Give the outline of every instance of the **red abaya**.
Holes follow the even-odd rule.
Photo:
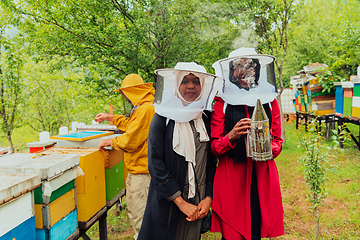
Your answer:
[[[213,154],[219,158],[219,161],[214,180],[212,210],[213,210],[211,232],[221,232],[224,238],[230,240],[251,239],[251,215],[250,198],[251,182],[253,163],[252,158],[247,158],[247,163],[234,163],[233,159],[228,157],[226,153],[235,147],[236,143],[232,144],[225,132],[225,116],[224,101],[217,96],[211,121],[211,147]],[[277,168],[274,160],[261,162],[257,160],[254,165],[256,169],[258,191],[261,213],[261,237],[276,237],[284,234],[283,217],[283,209]],[[277,157],[281,151],[282,144],[280,110],[276,98],[271,104],[272,123],[271,126],[273,159]]]

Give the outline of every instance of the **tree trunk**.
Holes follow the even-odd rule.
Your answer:
[[[14,149],[11,137],[11,132],[8,132],[6,135],[7,139],[9,143],[10,151],[11,154],[14,153]]]
[[[316,207],[315,209],[316,225],[316,240],[320,240],[320,233],[319,218],[318,210]]]

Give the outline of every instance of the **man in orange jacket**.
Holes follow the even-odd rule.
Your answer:
[[[145,209],[150,181],[150,175],[148,169],[148,131],[150,123],[154,114],[154,107],[152,104],[154,100],[155,89],[152,87],[152,83],[144,83],[143,79],[138,74],[130,74],[123,79],[122,88],[118,89],[125,98],[132,103],[134,107],[130,114],[130,117],[114,114],[100,113],[96,115],[95,122],[111,121],[121,130],[125,132],[121,135],[112,139],[103,139],[99,144],[100,149],[106,146],[111,146],[115,149],[124,151],[124,163],[129,173],[126,182],[126,199],[128,210],[128,214],[135,232],[134,239],[137,239]]]

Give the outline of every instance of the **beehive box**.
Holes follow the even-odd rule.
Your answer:
[[[342,88],[341,82],[335,82],[334,85],[336,89],[335,90],[335,113],[341,115],[343,114],[344,104],[344,92]]]
[[[28,154],[22,153],[17,153],[0,158],[0,171],[5,172],[18,172],[39,174],[41,181],[41,186],[40,186],[34,190],[35,214],[35,222],[36,232],[48,232],[60,221],[69,221],[67,217],[71,212],[76,211],[75,186],[70,184],[72,183],[76,177],[76,168],[80,163],[80,156],[78,155],[71,154],[63,156],[57,154],[47,155]],[[62,232],[68,232],[70,236],[77,228],[77,225],[70,221],[67,228],[63,228]],[[47,234],[45,239],[53,239],[53,236]]]
[[[91,139],[79,141],[70,140],[67,138],[62,139],[61,136],[56,137],[59,139],[55,139],[56,143],[56,147],[69,147],[94,148],[98,148],[99,142],[103,139],[111,139],[118,136],[121,136],[121,134],[114,134],[110,135],[102,136]]]
[[[351,81],[354,83],[353,90],[352,108],[352,117],[359,118],[360,118],[360,78],[355,78]]]
[[[46,142],[37,142],[27,143],[27,147],[29,151],[29,153],[35,153],[46,149],[51,147],[55,145],[56,142],[53,140]]]
[[[319,115],[321,116],[329,114],[333,114],[334,112],[335,100],[329,100],[325,101],[319,101],[313,102],[312,107],[312,111],[314,115]]]
[[[305,75],[297,75],[299,76],[295,76],[291,77],[291,83],[293,86],[294,102],[293,100],[295,111],[298,112],[302,112],[304,109],[306,107],[301,105],[305,103],[305,102],[301,100],[303,95],[304,95],[303,90],[304,83]]]
[[[352,80],[353,84],[354,84],[353,89],[353,96],[360,97],[360,78],[356,78]]]
[[[112,133],[114,132],[98,131],[81,131],[77,132],[66,134],[54,136],[49,137],[52,139],[64,140],[75,141],[84,141],[93,139],[110,135],[114,134]]]
[[[314,78],[309,80],[308,91],[309,89],[309,112],[311,112],[315,115],[319,115],[320,116],[334,113],[335,103],[335,90],[329,91],[331,92],[325,91],[323,91],[323,88],[319,82],[318,78]]]
[[[100,152],[103,152],[105,167],[106,191],[106,196],[107,206],[111,206],[114,202],[125,194],[126,178],[128,173],[124,165],[123,158],[124,160],[124,155],[122,151],[112,150],[105,150]]]
[[[3,240],[7,239],[28,240],[35,240],[35,217],[34,202],[33,189],[41,184],[40,176],[36,174],[8,173],[0,173],[0,239]]]
[[[81,148],[59,147],[54,147],[46,150],[41,153],[62,156],[60,155],[76,154],[80,155],[80,167],[85,175],[81,175],[76,178],[76,188],[77,192],[76,195],[77,199],[78,221],[81,222],[86,222],[106,206],[105,177],[105,167],[103,154],[99,150],[95,148]]]
[[[63,218],[56,223],[56,224],[49,229],[36,229],[36,240],[59,240],[70,239],[72,235],[74,236],[78,234],[78,232],[77,225],[78,227],[77,209],[73,210],[75,211],[72,211]]]
[[[353,88],[354,84],[351,82],[342,82],[342,87],[344,95],[344,101],[343,114],[345,117],[349,117],[352,116],[352,104],[353,92]]]
[[[123,159],[124,157],[123,151],[118,151],[108,147],[106,151],[101,151],[104,157],[105,171],[106,200],[107,206],[111,206],[113,202],[122,197],[125,193],[126,183],[126,179],[128,172],[124,165]],[[79,141],[57,140],[56,146],[59,147],[85,148],[98,148],[99,143],[103,139],[111,139],[118,136],[121,136],[121,134],[114,134],[112,135],[106,136],[89,140]],[[112,199],[116,197],[118,199]]]

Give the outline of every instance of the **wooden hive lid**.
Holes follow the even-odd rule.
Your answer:
[[[4,203],[22,195],[32,190],[41,184],[41,180],[39,175],[37,174],[10,173],[0,173],[0,205],[4,204]]]
[[[0,172],[11,173],[15,173],[38,174],[42,180],[49,180],[76,166],[80,165],[80,155],[76,154],[56,154],[42,155],[26,153],[17,153],[9,155],[0,158]]]

